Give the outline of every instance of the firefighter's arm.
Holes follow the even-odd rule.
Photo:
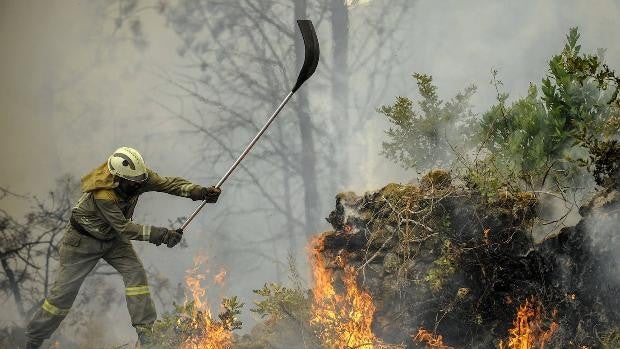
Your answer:
[[[161,176],[148,168],[148,178],[142,189],[143,192],[152,191],[161,192],[176,196],[187,197],[189,198],[191,193],[195,188],[199,188],[200,186],[192,183],[184,178],[178,177]]]
[[[169,247],[173,247],[181,241],[182,237],[182,229],[173,230],[161,227],[157,227],[148,225],[137,224],[127,219],[124,215],[111,194],[105,191],[95,192],[95,203],[99,211],[103,217],[110,225],[114,230],[132,240],[148,241],[158,246],[163,243]]]
[[[217,200],[221,191],[219,188],[211,187],[204,187],[194,184],[187,180],[180,177],[171,177],[161,176],[149,169],[148,172],[148,178],[142,190],[143,191],[154,191],[167,193],[173,195],[190,198],[193,200],[205,200],[211,203],[215,203]]]
[[[133,222],[125,217],[117,203],[117,199],[115,193],[110,190],[98,190],[93,193],[94,197],[94,201],[97,208],[103,219],[118,233],[127,237],[132,240],[148,241],[151,234],[152,226],[139,224]]]

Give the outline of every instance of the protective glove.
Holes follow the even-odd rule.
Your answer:
[[[216,203],[221,192],[221,189],[213,186],[209,187],[201,187],[199,186],[190,191],[190,198],[195,201],[199,200],[203,200],[209,203]]]
[[[183,230],[179,228],[175,230],[159,227],[152,227],[150,236],[148,241],[158,246],[165,243],[167,247],[171,248],[180,242],[182,238]]]

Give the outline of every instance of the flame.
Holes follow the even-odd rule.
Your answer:
[[[194,257],[194,265],[191,269],[187,270],[188,274],[185,279],[186,284],[191,294],[194,307],[191,316],[191,326],[200,334],[189,338],[181,344],[180,349],[231,349],[233,337],[232,332],[219,323],[213,320],[212,314],[206,298],[207,288],[202,286],[202,281],[207,279],[206,274],[208,270],[203,273],[200,271],[202,266],[207,260],[206,256],[200,254]],[[216,280],[220,279],[223,281],[225,274],[225,270],[222,270],[215,278]],[[184,302],[187,306],[188,301]]]
[[[517,312],[517,315],[513,323],[514,327],[509,330],[509,337],[506,342],[500,340],[499,347],[501,349],[544,349],[545,343],[549,341],[552,336],[559,326],[556,322],[552,322],[547,330],[543,330],[542,326],[541,311],[541,305],[532,297],[531,301],[526,299],[525,303],[520,306]]]
[[[483,232],[483,239],[484,243],[488,245],[489,243],[490,229],[486,228]]]
[[[348,348],[375,349],[381,346],[371,330],[373,317],[375,309],[371,295],[358,287],[356,280],[357,273],[354,267],[346,266],[345,258],[339,255],[338,262],[342,266],[344,271],[342,279],[344,286],[344,292],[338,293],[333,286],[334,278],[333,274],[326,266],[325,260],[320,253],[323,249],[324,237],[314,238],[311,244],[312,266],[314,281],[313,293],[314,299],[312,310],[311,324],[317,328],[317,334],[327,348]]]
[[[218,274],[214,276],[213,281],[214,279],[214,283],[218,285],[222,285],[224,283],[227,272],[226,271],[223,267]]]
[[[448,346],[443,343],[443,339],[441,335],[436,335],[429,331],[423,328],[420,328],[415,336],[412,336],[413,341],[416,341],[421,343],[424,342],[426,343],[426,349],[455,349],[452,347]]]

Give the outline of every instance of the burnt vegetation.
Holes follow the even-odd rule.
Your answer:
[[[377,307],[374,326],[377,336],[392,343],[403,343],[421,327],[443,336],[444,343],[457,348],[497,346],[500,340],[508,337],[518,306],[533,298],[540,304],[540,327],[546,330],[559,324],[559,328],[548,343],[548,347],[598,347],[616,331],[619,319],[617,295],[620,285],[610,277],[617,266],[614,249],[594,250],[590,226],[594,220],[600,229],[612,229],[617,216],[617,201],[596,200],[577,227],[568,227],[539,243],[534,242],[530,229],[536,221],[537,198],[531,192],[498,192],[493,202],[475,190],[463,185],[418,186],[391,184],[380,190],[360,196],[351,193],[338,195],[336,207],[329,219],[336,230],[326,233],[322,253],[334,262],[340,255],[359,270],[358,280],[372,295]],[[433,170],[421,182],[432,182],[429,177],[445,177],[447,172]],[[597,234],[611,236],[612,231],[597,230]],[[336,262],[331,267],[342,272]]]

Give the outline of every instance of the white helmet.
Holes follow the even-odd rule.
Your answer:
[[[142,182],[148,178],[147,169],[143,159],[139,152],[132,148],[126,147],[119,147],[108,159],[108,168],[111,174],[131,181]]]

